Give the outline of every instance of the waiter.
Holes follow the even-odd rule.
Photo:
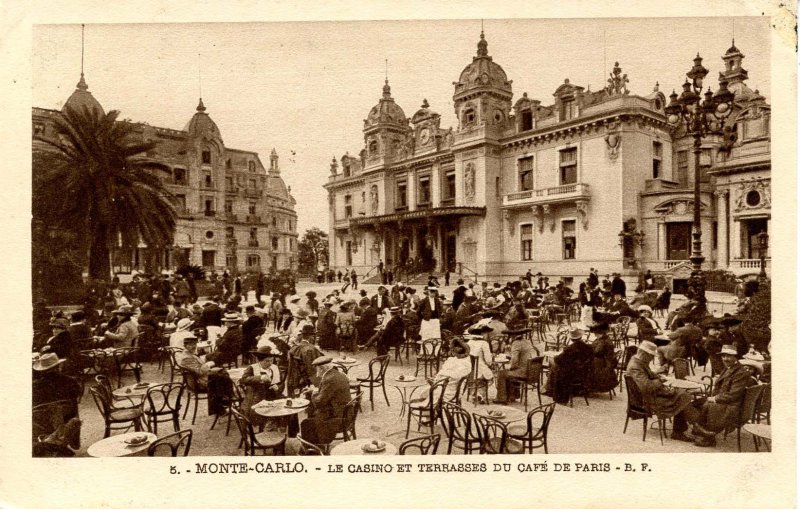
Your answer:
[[[437,338],[441,338],[440,325],[440,318],[443,312],[441,303],[438,297],[438,289],[434,286],[429,286],[427,297],[420,302],[420,315],[422,319],[420,331],[421,340]]]

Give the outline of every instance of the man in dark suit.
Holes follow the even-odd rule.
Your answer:
[[[202,327],[215,326],[220,327],[222,324],[223,311],[217,302],[211,302],[204,305],[200,320],[200,326]]]
[[[312,402],[308,410],[309,418],[300,423],[302,438],[314,444],[329,444],[341,427],[344,410],[351,398],[348,377],[338,369],[334,369],[330,357],[324,356],[316,359],[313,363],[317,370],[317,374],[320,380],[318,392],[308,391],[303,395]]]
[[[569,400],[573,383],[581,379],[586,373],[581,371],[581,369],[589,370],[591,367],[590,363],[593,355],[592,347],[583,342],[584,330],[575,328],[569,331],[569,338],[572,342],[560,354],[555,357],[546,389],[557,403],[566,404]]]
[[[639,315],[634,311],[631,308],[627,302],[620,293],[614,293],[612,301],[608,308],[608,313],[614,314],[618,316],[626,316],[635,317]]]
[[[359,303],[360,309],[360,313],[355,323],[355,326],[358,342],[362,344],[367,342],[375,334],[375,329],[378,325],[378,309],[372,305],[370,299],[364,297]]]
[[[258,339],[258,333],[260,329],[264,328],[264,322],[262,318],[256,315],[254,305],[248,305],[245,309],[247,317],[241,327],[242,341],[241,345],[242,357],[243,362],[251,356],[250,351],[255,350]]]
[[[626,297],[626,284],[621,278],[619,273],[614,273],[613,278],[611,284],[611,294],[620,294],[623,298]]]
[[[466,288],[464,285],[464,279],[459,278],[457,282],[457,288],[453,292],[452,305],[453,309],[457,311],[460,306],[464,300],[466,292]]]
[[[385,287],[383,286],[379,286],[377,291],[377,295],[373,296],[370,301],[371,306],[375,309],[377,313],[382,313],[384,309],[390,308],[393,305],[392,300],[389,296]]]
[[[69,320],[63,317],[55,318],[51,321],[51,327],[53,335],[47,341],[41,350],[42,353],[49,352],[56,354],[59,359],[67,359],[72,354],[72,342],[71,337],[68,331],[69,325]]]

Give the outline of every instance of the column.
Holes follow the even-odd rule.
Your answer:
[[[730,259],[733,260],[741,257],[741,222],[737,220],[731,220],[731,234]]]
[[[727,216],[728,198],[728,190],[719,190],[714,192],[717,199],[717,268],[727,270],[728,266],[728,220]]]
[[[659,261],[667,260],[667,252],[666,223],[662,221],[657,224],[658,235],[657,244],[657,257]]]

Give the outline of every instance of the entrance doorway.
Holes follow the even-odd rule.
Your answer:
[[[456,267],[456,234],[451,232],[446,235],[446,240],[443,246],[443,252],[444,270],[450,272],[454,272]]]
[[[666,243],[667,250],[666,254],[668,260],[689,260],[691,240],[691,232],[692,222],[674,222],[665,224],[667,228],[666,232],[667,236]]]
[[[435,265],[433,246],[433,233],[428,234],[428,228],[424,226],[417,229],[417,237],[418,255],[421,262],[418,268],[423,271],[429,271],[433,269]]]

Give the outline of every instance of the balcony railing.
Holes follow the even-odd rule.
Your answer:
[[[226,187],[226,194],[231,195],[237,195],[238,193],[238,189],[234,187]]]
[[[738,268],[745,269],[753,269],[760,270],[761,266],[761,259],[738,259],[731,261],[731,265]],[[771,267],[770,258],[765,258],[765,267],[767,270]]]
[[[565,202],[573,201],[579,199],[588,199],[591,195],[589,185],[584,183],[575,183],[545,188],[529,190],[506,194],[504,197],[504,205],[511,206],[523,206],[537,204]]]

